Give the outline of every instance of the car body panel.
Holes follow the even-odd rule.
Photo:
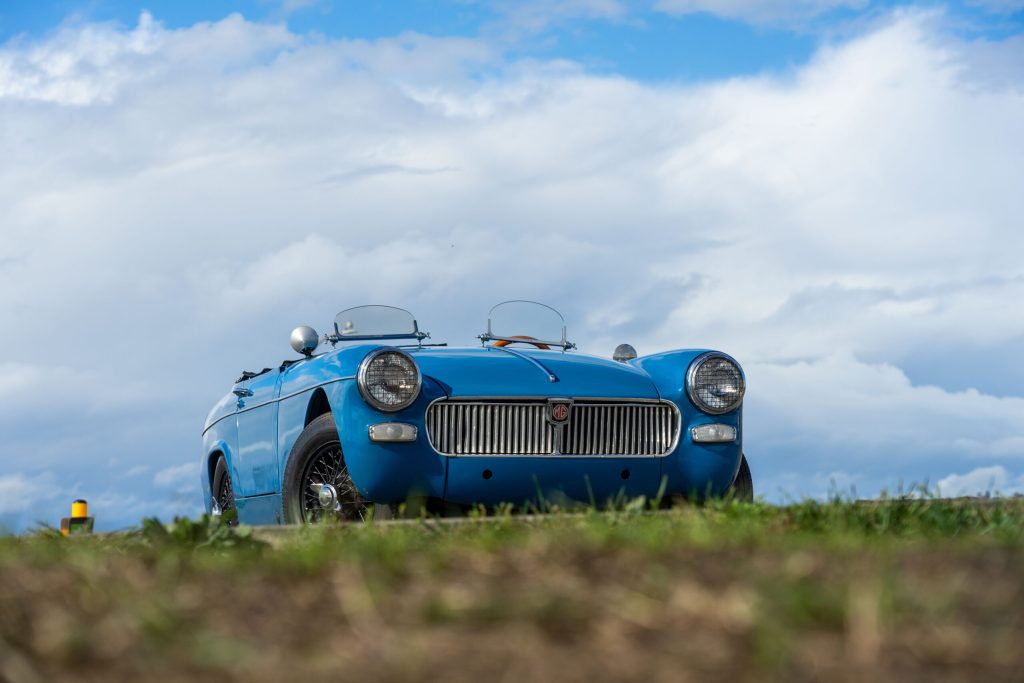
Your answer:
[[[660,395],[673,400],[686,406],[685,412],[701,411],[691,403],[687,395],[685,383],[685,371],[695,359],[707,352],[707,349],[684,349],[639,357],[629,362],[630,365],[646,375],[656,387]],[[684,369],[680,373],[680,365]]]
[[[238,440],[235,466],[239,477],[234,480],[236,495],[246,497],[271,494],[279,490],[279,475],[277,449],[278,404],[277,399],[280,386],[281,373],[272,371],[255,377],[239,384],[238,388],[252,393],[239,399],[235,416]]]
[[[443,385],[447,394],[453,398],[497,396],[506,397],[554,396],[658,398],[657,390],[645,372],[637,368],[606,359],[580,354],[518,347],[513,350],[491,347],[484,348],[428,349],[412,352],[424,375],[432,377]],[[551,382],[545,368],[557,377],[557,382]],[[541,368],[523,357],[539,363]]]
[[[251,525],[273,525],[282,523],[282,507],[280,494],[271,494],[249,497],[239,498],[235,500],[239,523]]]
[[[430,402],[445,395],[438,383],[425,377],[420,395],[410,407],[396,412],[382,413],[374,409],[364,401],[354,380],[339,383],[333,386],[329,396],[349,474],[363,497],[379,503],[398,503],[410,495],[443,496],[446,471],[446,459],[430,447],[425,426],[424,415]],[[417,441],[410,443],[383,444],[370,442],[368,434],[370,425],[392,421],[414,424],[417,428]]]
[[[738,470],[743,452],[741,421],[741,410],[723,415],[712,416],[697,412],[690,408],[690,412],[684,414],[680,441],[672,457],[665,458],[662,467],[662,473],[666,480],[667,491],[686,496],[723,495],[730,487]],[[693,443],[691,430],[698,425],[714,423],[731,425],[737,428],[737,439],[734,443],[714,444]]]
[[[653,499],[657,494],[661,479],[661,458],[588,458],[579,456],[541,457],[508,456],[504,457],[453,457],[449,463],[448,485],[444,498],[452,503],[495,505],[502,503],[520,505],[573,502],[601,505],[619,497],[634,497],[643,495]]]
[[[271,369],[232,388],[254,392],[240,399],[229,393],[209,414],[203,436],[203,494],[210,511],[210,475],[217,456],[225,455],[235,489],[240,520],[249,524],[280,522],[282,480],[295,443],[308,423],[323,409],[332,413],[351,478],[366,501],[395,504],[416,495],[459,504],[494,504],[565,500],[602,503],[619,496],[716,495],[726,492],[737,474],[742,452],[742,406],[725,415],[707,415],[691,402],[686,392],[686,370],[705,349],[687,349],[650,355],[624,363],[579,353],[541,350],[526,346],[512,348],[402,348],[415,360],[423,376],[421,391],[412,405],[396,412],[381,412],[363,400],[356,379],[360,363],[370,353],[389,344],[360,341]],[[679,437],[672,451],[660,457],[478,455],[444,456],[431,447],[426,426],[427,409],[432,401],[478,399],[544,400],[548,398],[668,400],[679,410]],[[401,422],[417,427],[416,441],[404,443],[376,443],[369,440],[369,426],[385,422]],[[737,427],[737,442],[711,445],[693,443],[691,433],[693,426],[719,422]]]
[[[229,392],[215,404],[208,414],[203,429],[204,435],[213,425],[230,416],[236,414],[238,398],[234,394]]]

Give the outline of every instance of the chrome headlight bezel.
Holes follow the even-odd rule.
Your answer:
[[[358,388],[365,402],[374,408],[383,412],[396,412],[407,408],[415,402],[422,390],[422,375],[418,365],[411,355],[397,348],[391,347],[382,347],[371,352],[364,357],[359,366],[356,379]],[[367,386],[367,374],[372,363],[383,355],[388,354],[399,355],[407,360],[415,371],[415,388],[411,396],[404,402],[397,404],[383,403],[372,394]]]
[[[702,354],[693,360],[687,370],[685,380],[687,394],[693,404],[703,412],[712,415],[720,415],[735,411],[742,405],[746,387],[745,375],[741,366],[736,360],[727,354],[715,351],[711,351]],[[703,365],[710,360],[723,360],[733,365],[738,373],[740,384],[739,397],[732,403],[724,408],[709,405],[699,398],[696,380],[698,372]]]

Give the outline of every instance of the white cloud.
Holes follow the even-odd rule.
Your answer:
[[[183,485],[193,485],[198,486],[199,476],[199,462],[197,457],[192,461],[169,467],[161,470],[154,475],[153,482],[157,487],[172,488],[179,487]]]
[[[145,465],[138,465],[131,467],[125,471],[123,476],[126,478],[130,478],[139,476],[148,472],[150,468]]]
[[[802,436],[819,438],[824,442],[854,442],[864,445],[892,444],[924,454],[937,448],[960,444],[956,439],[970,439],[971,450],[989,450],[1001,443],[1004,448],[1024,442],[1024,397],[997,398],[974,391],[950,392],[934,386],[914,386],[898,368],[883,364],[867,364],[843,355],[831,355],[821,359],[787,364],[749,364],[746,369],[749,383],[757,389],[753,399],[765,416],[775,416],[788,422],[787,427]]]
[[[963,436],[954,442],[956,446],[973,455],[984,457],[991,457],[995,456],[1008,459],[1024,460],[1024,436],[1001,436],[990,441],[985,441],[967,436]]]
[[[132,409],[137,406],[140,399],[150,393],[144,385],[130,378],[125,378],[113,383],[100,373],[60,364],[9,362],[0,362],[0,411],[9,418],[24,418],[28,416],[49,417],[55,412],[75,406],[91,414]],[[82,396],[89,396],[87,403],[83,404]]]
[[[815,471],[780,472],[768,461],[755,459],[750,463],[755,481],[755,495],[760,498],[789,502],[799,501],[808,498],[822,500],[838,497],[845,499],[856,499],[860,494],[857,489],[859,483],[863,480],[864,476],[844,471],[814,472]]]
[[[33,474],[14,473],[0,475],[0,532],[22,529],[40,524],[58,527],[61,518],[69,515],[72,501],[79,498],[87,500],[98,531],[109,531],[139,524],[141,517],[157,515],[163,519],[168,519],[176,515],[194,516],[202,512],[202,503],[197,485],[190,485],[198,480],[198,464],[192,464],[168,468],[158,473],[153,482],[158,488],[174,490],[157,492],[118,482],[116,486],[109,488],[104,480],[87,477],[81,479],[67,475],[73,468],[73,458],[69,458],[59,477],[49,471]],[[140,473],[140,468],[132,468],[127,476]]]
[[[859,496],[873,496],[883,489],[892,494],[932,484],[937,477],[966,462],[995,460],[1016,466],[1024,460],[1024,397],[995,397],[974,390],[948,391],[938,387],[914,385],[900,369],[884,364],[868,364],[842,354],[796,363],[753,363],[746,366],[749,388],[746,401],[744,447],[753,470],[765,479],[760,490],[769,496],[821,497],[829,492],[819,472],[825,467],[856,474],[856,480],[837,479],[841,492],[854,483]]]
[[[941,494],[947,496],[976,495],[992,493],[1011,494],[1024,491],[1024,477],[1014,478],[1001,464],[992,466],[976,468],[964,474],[951,474],[938,482],[937,487]]]
[[[787,72],[690,86],[595,75],[567,62],[512,61],[486,40],[409,35],[373,41],[331,41],[233,17],[172,32],[144,16],[138,27],[72,26],[41,42],[10,42],[0,48],[0,198],[5,211],[0,248],[0,311],[15,334],[0,337],[1,464],[6,473],[61,466],[90,489],[109,491],[94,465],[115,459],[103,478],[143,465],[162,473],[194,454],[204,414],[242,368],[265,367],[291,355],[286,336],[296,324],[327,325],[342,307],[370,302],[406,305],[437,340],[472,344],[490,304],[505,298],[538,298],[563,309],[583,350],[605,354],[625,340],[644,353],[686,346],[722,347],[746,363],[750,381],[747,444],[757,474],[850,472],[864,495],[898,477],[919,480],[953,471],[956,458],[1019,458],[1023,398],[995,395],[990,378],[1014,370],[990,366],[987,348],[1012,349],[1024,336],[1022,317],[1012,314],[1024,292],[1024,236],[1018,228],[1024,205],[1016,178],[1024,162],[1024,80],[1017,41],[964,42],[944,30],[939,16],[901,12],[852,40],[822,48],[810,63]],[[949,358],[976,371],[976,391],[937,387]],[[27,422],[25,405],[50,406],[46,430]],[[913,382],[901,367],[928,353],[938,359],[915,369]]]
[[[0,515],[8,515],[21,512],[33,502],[44,498],[49,499],[53,480],[52,476],[46,475],[32,477],[20,474],[0,476]]]
[[[708,13],[731,19],[737,19],[757,23],[768,23],[802,21],[838,9],[863,9],[869,4],[869,0],[658,0],[655,6],[658,10],[676,15],[699,13]]]
[[[128,32],[113,24],[91,24],[62,28],[52,39],[24,46],[19,41],[0,49],[0,98],[77,105],[111,102],[121,89],[143,82],[205,72],[250,62],[270,50],[281,50],[298,41],[282,27],[247,23],[238,14],[212,24],[199,24],[183,31],[169,31],[160,27],[148,12],[143,12],[136,27]]]

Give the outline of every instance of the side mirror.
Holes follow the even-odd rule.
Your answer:
[[[628,344],[620,344],[615,349],[612,358],[616,361],[625,363],[636,358],[637,354],[635,348]]]
[[[299,326],[292,331],[290,339],[291,346],[296,352],[308,357],[315,351],[319,344],[319,336],[314,328],[307,326]]]

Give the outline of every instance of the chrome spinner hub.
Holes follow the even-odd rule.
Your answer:
[[[322,484],[319,488],[318,495],[318,499],[321,506],[324,510],[335,510],[337,506],[338,500],[337,492],[333,486],[329,484]]]

